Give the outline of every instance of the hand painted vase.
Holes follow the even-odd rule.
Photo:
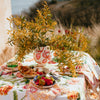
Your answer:
[[[36,62],[37,63],[39,64],[37,65],[43,66],[51,60],[50,49],[50,47],[48,46],[44,46],[46,47],[39,47],[35,49],[33,55],[34,55],[34,59]]]

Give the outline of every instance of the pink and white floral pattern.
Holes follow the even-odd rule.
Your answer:
[[[33,55],[34,55],[34,60],[40,65],[44,65],[51,60],[50,50],[49,46],[45,46],[47,47],[42,47],[36,48]]]

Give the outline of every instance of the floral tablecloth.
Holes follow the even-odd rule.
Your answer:
[[[92,57],[88,54],[83,52],[78,52],[83,54],[84,55],[80,58],[82,61],[82,65],[81,65],[75,67],[78,72],[81,73],[78,77],[74,78],[73,77],[65,76],[58,75],[59,79],[53,87],[49,89],[40,89],[34,86],[33,81],[34,80],[25,79],[19,71],[12,73],[13,72],[7,73],[4,70],[7,68],[6,63],[0,67],[0,100],[62,100],[60,99],[67,100],[86,100],[86,85],[87,85],[85,80],[87,80],[88,84],[90,85],[91,89],[96,90],[97,86],[98,87],[100,76],[100,69],[99,67]],[[36,64],[33,58],[33,54],[31,52],[30,54],[25,56],[25,58],[24,62],[21,63],[24,65],[28,65],[28,66],[32,65],[36,65]],[[56,73],[57,75],[56,70],[58,70],[57,63],[53,63],[52,61],[45,65],[46,69],[47,68],[52,72]],[[15,59],[14,58],[10,60],[10,61]]]

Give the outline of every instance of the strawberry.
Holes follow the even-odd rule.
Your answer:
[[[52,79],[50,82],[51,86],[53,83]]]
[[[49,84],[53,84],[53,83],[52,79],[48,79],[48,81],[51,83]]]
[[[49,87],[50,83],[48,80],[46,83]]]
[[[44,77],[40,78],[45,80],[47,78]]]
[[[53,81],[51,79],[47,78],[46,80],[46,84],[49,85],[53,84]]]
[[[47,84],[47,82],[48,80],[46,78],[44,79]]]
[[[35,81],[35,84],[38,85],[39,85],[39,80]]]

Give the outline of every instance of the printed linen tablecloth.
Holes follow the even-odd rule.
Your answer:
[[[15,76],[5,75],[3,75],[0,80],[0,100],[59,100],[64,99],[62,100],[67,100],[67,97],[72,99],[72,98],[76,96],[76,98],[80,98],[80,100],[85,100],[85,81],[83,76],[75,78],[73,78],[66,76],[60,77],[59,81],[51,88],[49,89],[40,89],[36,87],[31,83],[33,82],[30,82],[28,86],[27,82],[28,81],[22,78],[19,78]],[[27,97],[24,96],[28,95],[27,96]]]
[[[62,100],[60,99],[67,100],[72,100],[74,98],[75,100],[80,99],[78,100],[83,100],[87,99],[85,97],[85,92],[86,88],[85,87],[85,83],[84,76],[81,76],[77,78],[74,78],[66,76],[60,76],[59,81],[57,81],[57,85],[56,83],[52,88],[48,89],[41,89],[37,88],[36,91],[30,93],[31,100]]]
[[[86,100],[86,84],[85,80],[87,80],[89,85],[90,85],[92,89],[96,89],[97,88],[99,83],[98,81],[100,78],[100,69],[96,62],[93,59],[89,54],[82,52],[78,52],[83,54],[83,55],[80,59],[83,61],[81,65],[75,67],[79,72],[80,73],[82,74],[75,78],[67,76],[65,76],[58,75],[59,77],[59,81],[58,79],[56,83],[52,88],[48,89],[41,89],[34,86],[33,81],[32,79],[30,82],[30,79],[25,79],[21,73],[19,71],[15,72],[7,72],[7,67],[6,63],[0,67],[0,100],[62,100],[60,99],[67,100],[72,100],[73,98],[76,100]],[[24,62],[21,63],[24,65],[29,65],[27,66],[35,65],[37,65],[36,64],[33,58],[33,54],[31,52],[30,54],[25,56],[25,58]],[[57,63],[55,63],[51,61],[44,67],[48,68],[51,71],[55,73],[56,70],[58,70]],[[10,61],[15,59],[14,58],[10,60]]]

